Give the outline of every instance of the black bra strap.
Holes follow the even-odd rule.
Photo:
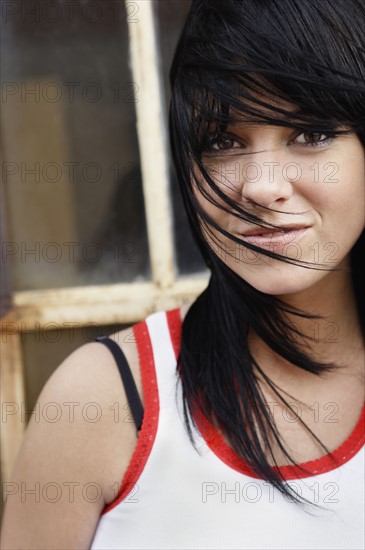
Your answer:
[[[95,340],[106,345],[113,355],[118,367],[124,386],[131,412],[138,432],[141,428],[144,412],[142,403],[134,380],[132,375],[131,370],[124,353],[117,343],[107,336],[98,336]]]

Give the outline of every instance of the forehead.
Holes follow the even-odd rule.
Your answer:
[[[284,123],[289,121],[299,123],[303,121],[303,110],[289,99],[279,90],[270,89],[268,83],[259,83],[262,85],[255,84],[254,89],[250,89],[238,90],[233,94],[226,97],[217,97],[213,92],[207,91],[202,95],[198,94],[197,101],[194,110],[194,117],[201,122],[207,122],[209,127],[224,126],[228,124],[239,124],[246,123],[265,124],[269,120],[272,125],[276,121]]]
[[[254,113],[259,116],[273,118],[284,121],[290,117],[291,120],[295,119],[295,114],[302,114],[302,110],[295,104],[273,93],[254,92],[250,94],[252,98],[242,98],[237,96],[238,101],[242,102],[246,108],[241,110],[231,105],[229,109],[229,116],[233,121],[242,122],[248,122],[252,120],[252,114]]]

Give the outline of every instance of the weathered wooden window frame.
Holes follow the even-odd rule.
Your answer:
[[[162,90],[162,79],[158,69],[159,56],[154,18],[153,1],[133,1],[125,0],[128,15],[128,27],[133,81],[138,84],[139,99],[136,103],[137,133],[139,143],[152,278],[150,282],[137,282],[108,285],[15,292],[12,297],[12,308],[1,320],[1,396],[2,408],[1,431],[1,469],[3,481],[10,480],[13,464],[21,442],[25,426],[19,414],[7,414],[25,402],[24,367],[21,346],[21,333],[58,327],[87,326],[91,321],[95,324],[104,325],[117,323],[128,324],[142,319],[152,312],[177,307],[196,298],[207,287],[208,277],[203,273],[181,277],[177,276],[173,239],[172,208],[169,192],[169,182],[167,133]]]

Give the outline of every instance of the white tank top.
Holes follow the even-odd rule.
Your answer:
[[[154,313],[133,327],[140,359],[142,384],[145,401],[144,419],[135,450],[116,499],[104,509],[94,535],[91,550],[134,549],[260,549],[314,549],[364,549],[364,419],[365,407],[352,433],[334,453],[338,463],[336,467],[327,455],[304,465],[311,473],[305,476],[295,467],[289,466],[279,468],[296,490],[322,508],[311,507],[310,514],[286,498],[269,483],[258,478],[224,441],[218,431],[206,422],[198,421],[199,430],[194,431],[198,452],[192,446],[183,423],[181,385],[176,393],[176,361],[180,346],[182,324],[179,309]]]

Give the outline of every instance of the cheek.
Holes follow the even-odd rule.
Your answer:
[[[219,197],[201,175],[198,177],[200,189],[199,189],[196,182],[192,182],[192,188],[195,196],[200,205],[209,216],[213,218],[216,222],[221,224],[227,219],[228,213],[214,204],[215,203],[227,209],[230,208],[224,200]],[[217,186],[226,196],[235,201],[239,201],[239,195],[226,185],[222,184],[215,176],[214,181]],[[209,200],[210,199],[214,202],[213,203]],[[210,198],[208,199],[206,195]]]
[[[339,228],[343,230],[351,226],[363,228],[365,219],[365,159],[363,149],[356,155],[352,155],[347,158],[345,162],[338,162],[338,173],[336,178],[337,182],[325,184],[328,191],[328,206],[338,213],[338,222],[340,225],[343,220],[343,225]]]
[[[300,181],[297,185],[298,190],[321,215],[338,212],[339,220],[348,215],[352,210],[357,216],[365,214],[365,152],[359,141],[355,140],[341,150],[333,151],[330,157],[314,162],[311,166],[307,166]]]
[[[310,206],[317,213],[319,231],[315,236],[321,247],[329,253],[331,249],[330,245],[335,246],[338,253],[337,259],[341,260],[347,255],[363,231],[365,223],[365,162],[363,148],[355,155],[339,156],[335,166],[336,170],[330,175],[327,162],[323,162],[323,178],[316,183],[308,181],[305,190],[303,185],[301,190]]]

